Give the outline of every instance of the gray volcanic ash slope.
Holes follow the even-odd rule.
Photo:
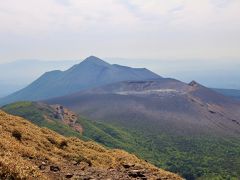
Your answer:
[[[240,136],[240,103],[217,93],[193,81],[189,85],[173,79],[163,79],[148,81],[129,81],[116,83],[93,89],[79,92],[68,96],[47,100],[49,104],[61,104],[71,109],[92,119],[116,124],[133,129],[140,129],[145,132],[154,133],[164,132],[172,134],[183,135],[204,135],[209,134],[213,135]]]

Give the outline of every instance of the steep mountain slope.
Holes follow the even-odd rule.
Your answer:
[[[61,104],[73,110],[74,111],[92,119],[113,123],[117,123],[125,127],[138,128],[150,133],[166,132],[175,135],[204,135],[209,134],[213,135],[240,136],[240,103],[234,101],[194,82],[187,84],[171,79],[162,79],[151,81],[135,81],[121,82],[90,90],[81,92],[67,96],[46,101],[51,104]]]
[[[193,81],[189,85],[173,79],[160,79],[149,81],[129,81],[111,84],[106,86],[84,91],[66,96],[45,101],[50,104],[61,104],[80,114],[98,122],[110,124],[115,127],[121,127],[125,131],[133,135],[135,142],[141,142],[140,139],[144,139],[144,143],[140,143],[142,147],[147,147],[149,154],[144,153],[145,150],[141,151],[144,158],[149,160],[159,166],[175,172],[180,172],[186,179],[195,179],[201,177],[216,177],[227,178],[228,175],[232,177],[240,177],[239,143],[240,137],[240,103],[222,95]],[[185,162],[190,162],[191,166],[185,166]],[[216,156],[215,152],[219,153]]]
[[[237,178],[240,174],[239,168],[240,166],[240,143],[239,138],[233,138],[206,136],[175,136],[159,131],[159,133],[149,135],[149,133],[136,128],[128,128],[117,125],[101,122],[92,121],[81,116],[76,115],[77,119],[76,123],[80,124],[83,128],[83,134],[80,134],[72,129],[61,126],[46,126],[48,125],[45,121],[45,117],[54,117],[56,113],[55,111],[49,111],[49,106],[42,103],[19,102],[12,104],[3,107],[3,110],[12,114],[24,117],[34,123],[44,127],[48,127],[55,131],[68,136],[74,136],[93,140],[112,148],[123,149],[151,162],[160,167],[180,174],[187,179],[195,179],[199,177],[206,179],[214,179],[212,178],[226,179],[232,177],[232,179]],[[54,121],[59,122],[59,118],[58,120],[51,119]]]
[[[65,95],[85,89],[120,81],[129,80],[141,80],[161,78],[158,75],[144,68],[133,68],[117,65],[111,65],[96,57],[92,56],[86,59],[82,62],[65,71],[54,71],[48,72],[43,75],[31,84],[25,88],[19,91],[0,100],[0,104],[5,104],[21,100],[38,100],[43,99]]]
[[[19,117],[9,115],[1,111],[0,112],[0,135],[1,133],[0,146],[1,151],[0,158],[0,179],[67,179],[71,178],[86,179],[105,179],[109,178],[114,179],[134,179],[138,178],[161,179],[181,179],[179,176],[159,169],[136,157],[120,150],[108,150],[92,142],[85,142],[77,138],[66,138],[51,131],[44,128],[42,129]]]
[[[46,127],[62,135],[67,136],[73,136],[88,140],[90,139],[96,141],[105,145],[109,147],[120,148],[124,148],[127,141],[131,144],[129,136],[123,131],[115,127],[106,124],[94,122],[90,120],[76,114],[63,107],[61,108],[68,114],[65,114],[67,120],[74,115],[74,124],[66,124],[60,117],[59,119],[59,114],[55,107],[59,107],[59,105],[48,105],[43,103],[35,102],[18,102],[6,105],[1,108],[4,111],[10,114],[22,117],[41,127]],[[121,138],[117,139],[113,136],[111,136],[115,133],[116,134],[121,134]],[[104,131],[104,129],[108,129],[109,131],[113,132],[113,134]],[[80,131],[78,130],[81,126]]]
[[[41,103],[35,102],[19,102],[11,104],[2,107],[1,109],[12,115],[20,116],[31,121],[33,123],[41,127],[46,127],[66,136],[72,136],[81,137],[82,131],[83,133],[83,128],[79,121],[77,120],[81,117],[79,117],[73,112],[59,105],[49,105]]]

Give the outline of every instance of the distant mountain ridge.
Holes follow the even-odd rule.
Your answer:
[[[35,81],[25,88],[10,95],[4,98],[0,99],[0,104],[2,105],[13,102],[17,101],[28,100],[38,100],[61,96],[73,93],[82,90],[96,87],[107,84],[128,80],[147,80],[160,78],[162,77],[158,75],[145,68],[132,68],[124,66],[116,65],[117,64],[112,65],[94,56],[90,56],[83,61],[79,64],[75,65],[69,69],[65,71],[59,71],[59,70],[48,72],[44,74]]]
[[[235,99],[240,100],[240,90],[234,89],[218,89],[214,88],[216,89],[212,89],[218,92],[219,93],[224,94],[222,95],[228,96]]]
[[[41,75],[47,71],[49,71],[53,69],[57,69],[64,70],[68,68],[77,63],[77,61],[71,60],[58,60],[54,61],[48,60],[26,59],[27,60],[22,59],[21,60],[13,61],[14,62],[0,64],[0,70],[1,74],[0,79],[0,96],[1,98],[11,94],[25,87],[33,81],[35,80]]]

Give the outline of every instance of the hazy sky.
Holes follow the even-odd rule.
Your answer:
[[[145,58],[151,58],[153,59],[164,58],[182,59],[221,58],[225,59],[232,58],[240,59],[240,0],[20,0],[0,0],[0,62],[6,62],[26,58],[51,59],[78,59],[93,55],[104,57]]]

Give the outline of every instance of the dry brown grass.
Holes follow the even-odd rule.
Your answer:
[[[0,178],[29,179],[48,179],[51,177],[46,173],[39,170],[39,163],[44,162],[61,166],[71,161],[77,161],[78,159],[91,163],[92,167],[97,167],[105,169],[118,167],[125,162],[137,164],[154,173],[170,179],[182,179],[176,175],[157,168],[144,161],[139,159],[135,156],[121,150],[109,150],[93,142],[86,142],[76,138],[66,138],[46,128],[40,128],[27,121],[22,118],[10,115],[0,111]],[[17,138],[12,134],[16,134]]]

